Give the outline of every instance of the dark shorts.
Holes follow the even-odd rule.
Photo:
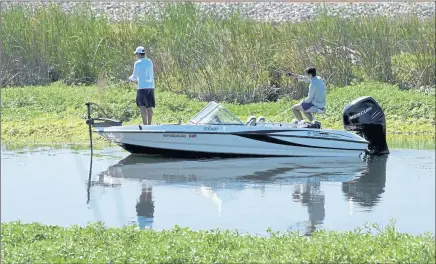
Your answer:
[[[306,111],[312,107],[315,106],[311,103],[302,102],[301,105],[302,109],[305,111]]]
[[[324,109],[317,109],[319,108],[315,106],[311,103],[307,103],[303,101],[301,104],[301,106],[304,112],[308,112],[310,113],[314,112],[315,113],[319,111],[317,110],[321,110],[324,111]]]
[[[154,108],[155,106],[155,100],[154,93],[154,89],[138,89],[137,92],[136,103],[138,107]]]

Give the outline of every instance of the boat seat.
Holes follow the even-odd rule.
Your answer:
[[[257,119],[257,123],[265,123],[266,120],[264,116],[262,116]]]
[[[255,116],[252,116],[248,117],[246,124],[248,126],[255,126],[256,124],[256,118]]]

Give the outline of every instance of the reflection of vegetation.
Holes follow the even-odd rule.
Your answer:
[[[52,263],[80,263],[85,262],[106,263],[123,262],[134,263],[148,261],[152,262],[181,263],[195,262],[208,263],[216,262],[225,263],[276,263],[280,262],[305,263],[365,263],[369,262],[380,263],[406,262],[411,263],[435,263],[435,235],[426,235],[414,236],[396,231],[394,225],[389,225],[384,229],[368,226],[366,230],[359,228],[351,232],[315,231],[309,238],[291,233],[280,235],[272,232],[269,237],[261,237],[228,231],[193,231],[176,227],[171,230],[158,231],[148,230],[138,230],[134,227],[114,228],[106,228],[102,225],[94,224],[84,227],[75,226],[66,228],[55,226],[47,226],[36,223],[26,224],[13,222],[1,224],[2,246],[2,263],[31,263],[35,262]]]
[[[94,86],[82,87],[70,87],[58,84],[46,87],[2,88],[2,115],[1,138],[4,144],[16,144],[28,147],[35,143],[50,145],[56,143],[63,144],[68,143],[89,144],[89,136],[85,122],[86,112],[85,102],[94,101],[116,117],[130,123],[138,124],[140,120],[139,112],[135,104],[135,95],[136,91],[134,86],[114,86],[102,90]],[[405,133],[429,134],[434,135],[435,115],[434,117],[435,102],[434,97],[411,91],[400,91],[397,87],[376,83],[368,83],[330,90],[327,96],[327,114],[318,116],[324,127],[342,129],[342,112],[344,107],[355,98],[364,95],[371,95],[381,104],[386,113],[388,138],[392,138],[392,133]],[[204,107],[206,103],[189,99],[185,96],[163,91],[157,89],[156,93],[157,104],[154,121],[158,123],[176,123],[180,120],[186,122]],[[290,121],[293,117],[290,111],[286,112],[295,101],[284,99],[277,102],[248,104],[244,105],[232,104],[224,104],[227,108],[243,121],[250,115],[265,116],[267,120],[284,121]],[[101,137],[95,136],[95,145],[107,144]],[[434,142],[433,138],[426,138],[426,142]]]
[[[409,135],[387,135],[387,138],[389,146],[392,149],[400,148],[401,149],[423,149],[434,150],[435,148],[435,135],[431,136]]]

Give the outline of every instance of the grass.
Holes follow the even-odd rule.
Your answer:
[[[267,23],[245,19],[236,12],[229,19],[219,19],[213,15],[201,14],[194,4],[188,3],[168,4],[164,12],[167,16],[157,19],[148,17],[115,23],[91,10],[88,5],[81,5],[70,14],[66,14],[55,2],[47,8],[38,7],[33,11],[17,6],[6,9],[1,13],[2,28],[1,32],[2,48],[1,52],[2,60],[9,62],[0,64],[0,86],[47,85],[54,80],[63,80],[66,84],[83,83],[96,83],[100,78],[112,83],[122,82],[130,75],[134,58],[131,51],[138,45],[143,45],[147,48],[149,57],[154,61],[158,88],[163,91],[179,93],[204,101],[216,100],[237,103],[249,103],[275,100],[277,96],[302,97],[305,85],[287,85],[286,80],[280,77],[280,71],[292,70],[298,72],[310,65],[315,65],[330,87],[346,86],[354,81],[376,81],[399,85],[405,88],[415,88],[434,93],[435,79],[435,18],[421,20],[415,15],[407,15],[397,19],[384,17],[359,17],[347,18],[330,16],[320,7],[320,15],[316,19],[297,23]]]
[[[101,223],[91,224],[85,227],[74,226],[65,227],[42,225],[37,223],[25,224],[18,222],[11,222],[1,224],[2,244],[1,251],[3,263],[140,263],[144,262],[163,263],[318,263],[435,263],[435,235],[427,234],[416,236],[398,232],[392,223],[383,229],[374,224],[348,232],[317,231],[309,237],[300,236],[297,232],[281,234],[271,232],[269,238],[237,233],[237,231],[195,231],[177,226],[170,230],[157,231],[151,230],[140,231],[131,226],[121,228],[105,228]]]
[[[140,114],[135,103],[136,89],[134,85],[119,85],[103,87],[93,86],[80,86],[70,87],[60,83],[55,83],[50,86],[15,88],[1,88],[2,96],[1,100],[2,114],[1,139],[4,144],[27,146],[35,145],[70,144],[89,144],[88,126],[85,124],[86,112],[85,102],[91,101],[100,105],[107,111],[110,116],[121,120],[128,124],[140,124]],[[322,123],[323,127],[342,129],[342,111],[347,104],[356,98],[365,95],[371,95],[380,103],[386,114],[388,137],[398,134],[408,137],[413,134],[418,136],[422,136],[434,146],[435,108],[435,101],[433,96],[423,94],[413,90],[403,91],[394,86],[380,83],[365,83],[346,87],[330,89],[327,96],[327,114],[316,116]],[[186,96],[156,89],[157,106],[154,112],[154,123],[176,123],[180,120],[186,122],[205,106],[206,102],[190,99]],[[227,108],[244,121],[249,115],[263,116],[272,121],[291,121],[294,117],[292,111],[285,111],[298,101],[285,98],[281,98],[278,102],[268,102],[247,104],[223,103]],[[107,144],[101,137],[95,136],[97,146],[102,146]]]

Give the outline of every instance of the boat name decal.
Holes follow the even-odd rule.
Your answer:
[[[198,177],[196,175],[192,174],[185,175],[169,174],[163,174],[163,179],[166,180],[178,180],[189,181],[198,180]]]
[[[163,134],[163,137],[167,137],[180,138],[185,138],[188,136],[185,134]]]
[[[318,137],[331,138],[339,138],[338,136],[334,135],[324,132],[314,132],[310,131],[306,134],[308,134],[308,136]]]
[[[372,106],[371,106],[366,109],[361,111],[361,112],[351,116],[350,117],[349,119],[352,120],[350,119],[354,119],[363,115],[367,113],[372,110]]]
[[[208,126],[209,127],[204,127],[204,131],[217,131],[218,129],[218,127],[214,127]]]
[[[198,136],[195,134],[163,134],[163,137],[178,138],[195,138]]]

